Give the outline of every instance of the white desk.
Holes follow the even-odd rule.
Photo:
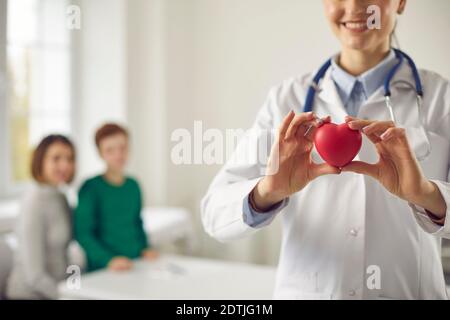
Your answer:
[[[210,300],[215,299],[234,300],[257,299],[255,300],[272,299],[276,268],[239,263],[233,263],[221,261],[172,255],[163,255],[156,262],[137,261],[132,271],[121,273],[115,273],[105,270],[84,274],[81,278],[81,288],[77,290],[72,290],[67,287],[65,282],[60,283],[59,288],[61,299],[111,299],[166,300],[170,299],[181,300]]]

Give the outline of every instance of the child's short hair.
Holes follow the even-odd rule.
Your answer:
[[[75,157],[75,148],[73,144],[70,139],[65,136],[57,134],[53,134],[55,135],[51,135],[44,137],[34,150],[32,155],[31,168],[31,173],[34,180],[38,182],[44,182],[43,177],[43,166],[45,157],[48,150],[52,145],[56,143],[60,143],[67,146],[71,149],[74,159]],[[69,182],[73,181],[74,176],[73,175],[69,178]]]
[[[128,139],[129,133],[128,135],[128,130],[121,126],[117,124],[113,123],[106,123],[97,130],[95,136],[95,142],[98,149],[100,146],[101,141],[107,137],[112,136],[117,134],[121,134],[125,135]]]

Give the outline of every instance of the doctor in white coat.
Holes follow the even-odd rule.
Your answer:
[[[419,70],[424,89],[422,119],[418,112],[414,79],[407,63],[402,64],[391,82],[392,101],[396,122],[390,121],[390,114],[385,105],[383,82],[387,74],[398,61],[390,45],[390,38],[395,26],[397,15],[403,13],[407,0],[323,0],[325,13],[333,31],[341,43],[341,52],[334,57],[332,64],[322,80],[314,102],[314,113],[303,113],[306,94],[312,80],[312,75],[293,78],[272,89],[249,134],[244,137],[231,158],[215,178],[201,204],[204,229],[219,241],[229,241],[248,236],[269,225],[277,217],[282,219],[283,236],[274,297],[278,299],[447,299],[440,254],[441,237],[450,237],[450,83],[434,72]],[[312,137],[320,124],[318,118],[337,123],[349,122],[349,128],[363,131],[363,146],[355,161],[343,168],[335,168],[323,162],[313,146]],[[279,170],[265,174],[266,167],[258,161],[243,161],[249,154],[261,152],[253,137],[262,138],[264,132],[276,131],[271,153],[267,153],[269,165],[276,162]],[[381,8],[381,29],[370,30],[367,26],[367,7],[374,4]],[[427,153],[426,159],[417,159]],[[313,124],[313,130],[306,131]]]

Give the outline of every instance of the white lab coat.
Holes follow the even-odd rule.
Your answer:
[[[432,152],[428,159],[420,163],[426,176],[437,184],[447,204],[445,227],[441,227],[432,222],[422,209],[411,205],[386,191],[378,182],[368,176],[351,173],[345,173],[320,177],[296,194],[291,196],[286,207],[277,214],[282,219],[283,237],[274,295],[274,299],[447,299],[440,254],[441,237],[450,238],[450,185],[449,181],[450,149],[450,83],[433,72],[420,70],[425,92],[424,103],[425,127],[431,138]],[[256,144],[249,134],[244,137],[231,158],[214,179],[201,204],[203,225],[208,234],[223,242],[245,237],[268,225],[270,221],[254,229],[244,222],[243,201],[263,176],[264,170],[258,162],[239,160],[256,151]],[[290,79],[272,89],[266,102],[258,114],[252,130],[276,130],[289,111],[302,112],[306,94],[312,75]],[[391,83],[392,99],[397,122],[406,127],[409,140],[417,156],[424,155],[424,137],[418,128],[418,114],[413,80],[409,66],[404,62]],[[329,70],[320,85],[322,89],[315,99],[314,110],[320,118],[330,114],[334,123],[342,123],[347,115],[338,94]],[[384,92],[381,88],[361,106],[358,117],[375,120],[389,120],[389,114],[384,102]],[[363,147],[357,159],[373,163],[379,159],[374,147],[364,136]],[[369,279],[371,284],[377,268],[380,272],[380,290],[366,284]],[[316,162],[323,162],[315,149],[312,155]]]

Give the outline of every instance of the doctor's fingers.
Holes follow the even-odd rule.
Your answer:
[[[288,140],[296,136],[297,131],[300,127],[304,125],[308,125],[308,127],[311,125],[317,125],[316,117],[315,117],[314,113],[310,112],[308,113],[302,113],[295,116],[292,120],[286,133],[284,137],[285,140]]]
[[[368,135],[381,132],[381,133],[388,129],[388,128],[395,127],[395,123],[393,121],[389,121],[367,120],[362,120],[358,119],[354,120],[349,120],[351,119],[349,116],[348,126],[353,130],[361,130]]]
[[[379,121],[373,120],[367,120],[359,119],[348,116],[345,119],[345,120],[348,125],[350,129],[355,130],[362,130],[363,128],[368,126]]]
[[[342,168],[342,172],[353,172],[367,175],[373,178],[378,180],[379,176],[379,166],[376,164],[370,164],[365,162],[359,161],[354,161]]]
[[[341,173],[341,169],[332,166],[326,163],[319,164],[312,162],[310,169],[311,173],[312,179],[314,179],[320,176],[331,174],[339,174]]]
[[[284,139],[284,137],[287,131],[292,120],[295,116],[295,115],[294,111],[291,110],[285,117],[282,122],[278,130],[278,133],[279,139]]]
[[[331,122],[331,118],[332,117],[329,116],[322,118],[315,121],[311,124],[305,123],[301,125],[296,134],[297,138],[300,139],[304,138],[310,142],[313,142],[314,136],[317,129],[321,126],[326,123],[330,123]]]
[[[388,141],[392,139],[397,138],[401,140],[407,141],[406,132],[404,128],[401,128],[394,127],[387,129],[380,137],[380,139],[383,141]]]
[[[367,135],[375,135],[382,136],[387,130],[391,128],[395,128],[395,123],[392,121],[376,121],[365,127],[361,130]]]
[[[352,121],[361,120],[355,117],[349,116],[347,115],[345,118],[345,123],[348,123]]]

